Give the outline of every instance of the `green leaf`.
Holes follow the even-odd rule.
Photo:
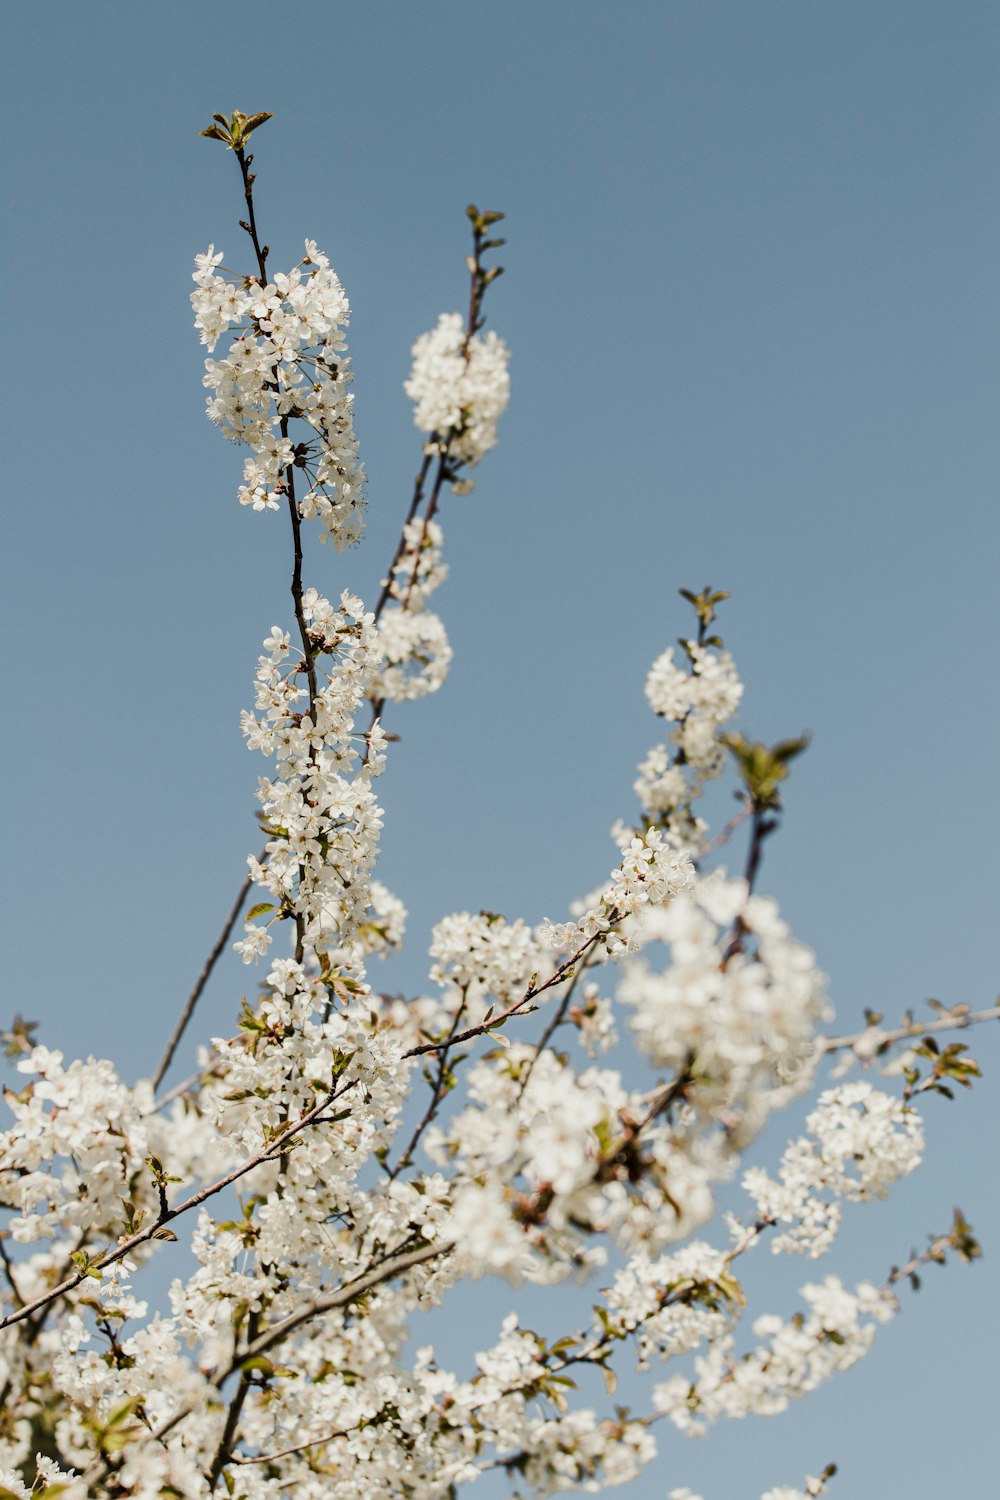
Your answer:
[[[243,128],[243,136],[245,140],[251,132],[258,128],[273,117],[273,113],[269,112],[261,112],[249,117]]]
[[[87,1251],[80,1250],[71,1253],[70,1259],[76,1268],[79,1274],[96,1280],[100,1282],[102,1278],[100,1270],[95,1268]]]
[[[748,741],[742,734],[731,732],[719,736],[720,742],[728,748],[737,762],[748,794],[756,811],[781,809],[779,785],[788,776],[788,762],[807,747],[810,737],[806,734],[795,739],[783,741],[771,748],[760,743]]]
[[[11,1058],[29,1053],[36,1044],[36,1040],[33,1034],[40,1023],[25,1020],[20,1014],[16,1014],[9,1029],[0,1031],[0,1035],[6,1055]]]
[[[262,902],[254,905],[246,915],[244,920],[247,922],[253,921],[257,917],[274,910],[275,908],[273,903]]]
[[[143,1400],[142,1396],[132,1396],[121,1401],[112,1409],[106,1424],[108,1429],[119,1427],[142,1405]]]
[[[950,1236],[952,1247],[961,1260],[968,1262],[981,1257],[982,1249],[972,1232],[971,1226],[965,1218],[961,1210],[956,1208],[953,1214],[953,1226]]]

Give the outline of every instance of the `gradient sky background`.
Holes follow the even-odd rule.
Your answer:
[[[289,619],[287,527],[235,505],[241,457],[207,424],[188,299],[192,255],[210,242],[245,259],[235,162],[196,134],[216,109],[276,112],[257,139],[258,215],[276,270],[298,258],[306,234],[328,250],[351,298],[357,421],[370,478],[369,535],[360,553],[311,552],[306,581],[374,599],[411,487],[419,449],[402,387],[414,338],[464,299],[467,201],[507,212],[506,275],[489,295],[489,319],[512,346],[512,405],[471,500],[448,499],[443,519],[451,579],[437,599],[457,653],[450,681],[436,699],[396,709],[389,726],[403,734],[380,789],[388,816],[381,875],[411,907],[409,952],[390,982],[419,990],[430,924],[455,908],[554,918],[612,867],[611,821],[634,815],[633,768],[659,734],[641,693],[649,662],[689,624],[676,588],[711,582],[732,592],[721,627],[748,684],[741,727],[767,741],[810,729],[814,746],[794,767],[783,833],[771,843],[761,882],[829,973],[842,1027],[871,1005],[893,1017],[930,996],[987,1007],[996,993],[998,423],[1000,12],[992,0],[807,3],[468,3],[83,5],[42,1],[3,8],[6,358],[3,625],[11,654],[5,698],[4,1013],[40,1017],[48,1044],[115,1057],[127,1077],[150,1071],[256,845],[252,793],[258,771],[237,730],[262,635]],[[1000,1035],[971,1039],[990,1077],[972,1097],[928,1106],[929,1163],[894,1199],[854,1218],[830,1271],[877,1280],[962,1205],[987,1245],[983,1264],[932,1272],[865,1363],[776,1421],[735,1424],[694,1445],[663,1429],[660,1461],[627,1494],[649,1500],[685,1483],[712,1500],[749,1500],[837,1459],[841,1500],[995,1494]],[[230,961],[205,998],[199,1035],[227,1031],[250,975]],[[777,1311],[794,1310],[794,1289],[828,1267],[766,1259],[757,1274]],[[466,1307],[484,1347],[512,1294],[481,1283]]]

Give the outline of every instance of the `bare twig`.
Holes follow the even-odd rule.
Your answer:
[[[588,965],[584,963],[573,973],[566,991],[540,1037],[534,1054],[528,1061],[521,1075],[517,1096],[518,1101],[523,1096],[532,1072],[540,1057],[544,1053],[557,1029],[564,1021],[576,987]]]
[[[448,1087],[448,1053],[454,1042],[460,1021],[465,1009],[468,987],[464,986],[462,993],[461,1003],[457,1009],[448,1033],[439,1051],[437,1073],[433,1083],[431,1099],[423,1117],[416,1127],[410,1140],[395,1167],[387,1170],[389,1179],[393,1180],[412,1163],[413,1154],[423,1134],[434,1118]]]
[[[264,1331],[246,1347],[242,1354],[235,1356],[211,1377],[212,1384],[218,1386],[225,1382],[245,1360],[255,1358],[282,1341],[298,1328],[324,1314],[348,1305],[382,1283],[410,1269],[434,1259],[450,1254],[455,1246],[449,1241],[424,1246],[393,1259],[340,1288],[334,1293],[321,1297]]]
[[[242,1370],[236,1391],[230,1402],[223,1431],[208,1476],[210,1491],[214,1492],[226,1464],[229,1460],[234,1446],[238,1438],[238,1429],[240,1416],[253,1382],[251,1377],[246,1370]],[[249,1343],[255,1337],[259,1326],[260,1314],[251,1311],[248,1321]]]
[[[256,1465],[274,1462],[284,1457],[298,1454],[345,1436],[355,1429],[338,1429],[321,1437],[280,1450],[273,1453],[255,1456],[248,1456],[233,1454],[229,1461],[238,1465]]]
[[[168,1069],[200,997],[230,936],[253,884],[253,877],[247,874],[217,940],[207,957],[176,1026],[152,1081],[154,1093],[159,1087]],[[266,855],[266,848],[258,858],[262,863]]]
[[[709,857],[725,845],[744,822],[750,817],[752,810],[752,801],[747,797],[741,806],[740,811],[731,818],[715,838],[708,843],[698,854],[698,863]]]
[[[13,1266],[6,1249],[2,1235],[0,1235],[0,1257],[5,1277],[18,1307],[24,1307],[25,1301],[19,1289],[14,1275]]]

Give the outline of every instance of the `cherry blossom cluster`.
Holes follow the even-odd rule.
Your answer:
[[[249,860],[255,882],[270,892],[274,901],[263,904],[270,921],[262,926],[248,920],[244,939],[237,945],[247,963],[267,953],[274,920],[294,918],[299,944],[319,953],[350,946],[369,913],[368,879],[374,867],[382,816],[370,784],[385,766],[385,736],[376,722],[363,738],[366,752],[362,757],[355,725],[357,712],[368,696],[382,660],[373,618],[359,599],[344,591],[337,607],[309,588],[301,601],[310,654],[292,648],[289,634],[275,625],[265,640],[256,675],[256,712],[243,714],[243,730],[250,748],[277,758],[278,776],[260,779],[258,795],[269,840],[265,860]],[[318,661],[330,663],[322,686],[306,681]]]
[[[531,975],[544,967],[551,968],[548,951],[543,947],[536,932],[520,919],[509,923],[502,915],[486,912],[474,915],[464,912],[447,916],[434,927],[429,954],[434,961],[430,973],[431,979],[446,990],[445,1009],[452,1014],[460,1007],[465,1018],[480,1021],[491,1003],[506,1008],[527,990]]]
[[[918,1114],[895,1097],[862,1081],[825,1091],[806,1121],[808,1134],[791,1141],[782,1155],[777,1181],[761,1167],[750,1168],[742,1179],[760,1214],[784,1228],[772,1240],[772,1252],[799,1252],[816,1259],[830,1247],[842,1222],[839,1200],[862,1201],[885,1197],[896,1181],[917,1169],[923,1154],[923,1130]]]
[[[687,661],[686,671],[675,659],[675,647],[668,648],[653,664],[646,683],[646,698],[655,714],[675,723],[668,742],[653,746],[639,766],[634,789],[647,819],[668,831],[675,841],[696,856],[705,841],[706,825],[692,810],[692,804],[701,794],[706,782],[721,775],[727,754],[719,735],[738,711],[744,690],[730,654],[696,639],[681,642]]]
[[[738,1418],[754,1415],[776,1415],[786,1409],[790,1401],[808,1394],[835,1372],[847,1370],[869,1351],[878,1327],[891,1319],[898,1308],[894,1298],[870,1283],[860,1283],[852,1293],[834,1276],[827,1276],[821,1284],[809,1284],[801,1290],[809,1311],[786,1321],[775,1315],[765,1315],[755,1320],[754,1333],[765,1342],[737,1359],[733,1335],[718,1338],[706,1354],[695,1359],[695,1379],[677,1374],[654,1389],[655,1406],[681,1430],[697,1437],[722,1416]]]
[[[442,559],[442,530],[436,515],[441,488],[446,482],[455,493],[468,494],[475,484],[469,472],[496,443],[496,428],[509,400],[509,354],[506,344],[492,331],[480,337],[482,297],[499,268],[486,273],[481,266],[481,252],[503,241],[484,241],[482,229],[500,215],[481,216],[472,209],[475,253],[470,259],[472,278],[471,310],[467,321],[458,314],[442,315],[435,329],[421,337],[414,346],[412,371],[404,389],[415,404],[415,423],[425,435],[424,460],[413,503],[377,612],[384,665],[373,696],[378,703],[418,698],[439,690],[447,675],[453,654],[442,619],[427,607],[428,600],[448,575]],[[424,514],[420,514],[424,479],[436,459],[436,474]]]
[[[778,1486],[770,1489],[761,1496],[761,1500],[811,1500],[827,1491],[827,1481],[836,1471],[835,1466],[830,1466],[822,1475],[807,1477],[804,1488],[788,1486]],[[688,1487],[680,1487],[670,1491],[666,1500],[703,1500],[702,1496],[698,1495]]]
[[[814,1037],[819,1023],[830,1016],[823,978],[810,951],[792,937],[773,900],[750,893],[745,879],[730,880],[721,869],[699,878],[668,905],[648,909],[631,940],[637,954],[627,962],[619,988],[619,999],[633,1010],[632,1030],[639,1048],[658,1067],[691,1074],[686,1103],[706,1118],[723,1121],[728,1141],[741,1146],[753,1138],[770,1112],[808,1085],[816,1055]],[[656,944],[666,945],[670,962],[656,969],[646,955]]]
[[[566,923],[545,922],[542,929],[542,940],[556,950],[574,949],[584,945],[598,944],[612,959],[634,950],[635,917],[646,909],[654,909],[692,886],[694,871],[689,855],[657,829],[651,829],[631,837],[621,847],[621,861],[611,875],[610,882],[592,897],[577,904],[574,913],[576,920]]]
[[[349,320],[349,305],[341,283],[314,241],[306,240],[304,259],[290,271],[265,281],[262,276],[228,277],[218,271],[224,255],[213,247],[196,257],[195,290],[191,295],[197,329],[210,352],[230,329],[238,330],[224,358],[206,360],[204,383],[209,388],[208,415],[230,440],[249,446],[253,455],[245,461],[239,502],[256,510],[276,509],[289,492],[289,473],[301,469],[308,483],[297,503],[302,517],[319,519],[322,540],[333,540],[339,551],[360,538],[366,481],[354,432],[350,367],[343,333]],[[291,421],[304,423],[302,441],[292,442]]]
[[[427,435],[425,446],[432,452],[445,454],[454,464],[476,466],[496,443],[497,425],[509,402],[509,351],[505,342],[491,330],[484,337],[470,336],[460,313],[441,314],[435,329],[422,335],[413,346],[413,366],[404,390],[414,404],[414,421],[418,429]],[[463,493],[472,487],[468,479],[460,486]]]
[[[447,566],[442,560],[443,529],[436,520],[414,516],[405,525],[398,553],[387,584],[387,602],[378,621],[380,651],[384,659],[372,695],[381,701],[397,702],[421,697],[439,690],[446,678],[453,654],[441,617],[426,607],[427,600],[447,577]]]

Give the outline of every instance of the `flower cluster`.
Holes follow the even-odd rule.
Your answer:
[[[739,1418],[751,1415],[775,1415],[786,1409],[790,1401],[808,1393],[836,1372],[848,1369],[869,1351],[878,1327],[891,1319],[896,1311],[895,1300],[868,1282],[860,1284],[852,1293],[833,1275],[801,1290],[809,1310],[787,1322],[771,1314],[755,1320],[754,1333],[766,1341],[751,1352],[734,1359],[735,1343],[732,1335],[719,1338],[704,1356],[696,1358],[696,1378],[692,1381],[678,1374],[654,1388],[655,1406],[681,1430],[697,1437],[720,1417]]]
[[[415,424],[428,435],[424,446],[425,458],[412,508],[391,568],[377,614],[384,664],[373,695],[378,703],[418,698],[439,690],[447,675],[453,654],[443,622],[426,604],[448,574],[442,559],[442,528],[435,516],[440,490],[446,480],[455,492],[470,493],[474,480],[462,471],[474,467],[495,444],[497,424],[510,399],[507,345],[492,331],[483,336],[466,328],[460,315],[442,315],[435,330],[422,336],[413,347],[413,369],[404,390],[415,403]],[[425,514],[418,514],[424,477],[433,459],[437,459],[437,474]],[[480,299],[486,284],[477,258],[472,258],[474,297]]]
[[[243,730],[250,747],[277,758],[279,775],[260,779],[258,794],[269,838],[265,861],[249,860],[254,880],[272,894],[274,900],[265,907],[271,919],[295,917],[300,952],[304,944],[320,954],[351,945],[369,912],[368,878],[375,864],[381,817],[370,782],[384,767],[384,736],[376,724],[366,736],[366,754],[361,758],[354,716],[369,694],[381,659],[373,619],[359,599],[344,592],[337,608],[311,588],[304,593],[302,607],[308,633],[309,655],[292,648],[288,633],[275,626],[265,640],[257,671],[256,713],[244,712]],[[245,937],[238,946],[246,963],[266,953],[272,941],[269,929],[247,921]],[[302,685],[318,660],[330,663],[322,686]]]
[[[612,873],[609,884],[592,897],[577,905],[574,922],[558,924],[550,922],[543,923],[542,938],[551,948],[573,950],[598,943],[610,957],[617,958],[634,949],[635,919],[640,912],[657,908],[691,887],[694,873],[690,857],[654,827],[632,837],[621,846],[621,862]]]
[[[289,272],[266,282],[260,277],[228,278],[218,272],[223,256],[213,248],[196,257],[195,290],[191,295],[197,329],[211,353],[228,329],[239,329],[223,360],[207,359],[204,383],[209,389],[208,414],[229,439],[250,446],[253,456],[245,461],[239,502],[256,510],[277,509],[283,497],[295,504],[292,486],[293,471],[302,470],[308,485],[297,503],[300,517],[320,520],[322,539],[332,539],[339,550],[358,540],[362,529],[365,481],[353,425],[351,374],[343,332],[349,320],[349,304],[339,279],[313,241],[307,239],[305,258]],[[304,438],[295,444],[289,432],[292,420],[305,424]]]
[[[819,1022],[829,1015],[823,978],[810,951],[792,938],[772,899],[749,894],[746,880],[729,880],[719,871],[702,878],[668,905],[649,910],[634,938],[636,947],[643,950],[658,942],[667,945],[670,962],[656,970],[643,952],[628,963],[619,986],[619,998],[633,1009],[632,1029],[639,1047],[656,1065],[691,1077],[686,1102],[705,1116],[724,1122],[728,1140],[743,1145],[757,1133],[768,1113],[808,1084],[816,1054],[814,1035]]]
[[[437,520],[414,517],[405,525],[401,542],[387,585],[389,602],[380,615],[378,626],[380,647],[384,660],[372,694],[379,700],[395,702],[422,697],[439,689],[446,678],[453,653],[441,618],[426,607],[427,600],[446,578],[448,570],[442,559],[443,530]]]
[[[705,783],[721,774],[726,755],[720,737],[722,729],[736,715],[744,691],[730,655],[693,639],[681,643],[687,659],[687,671],[676,662],[674,648],[670,648],[653,663],[646,684],[646,697],[654,713],[676,724],[667,744],[654,745],[639,766],[634,788],[647,820],[667,830],[676,843],[696,856],[704,843],[705,823],[692,811],[692,804],[702,793]]]
[[[532,929],[522,921],[509,922],[499,914],[482,912],[474,916],[464,912],[443,918],[433,930],[430,952],[433,961],[430,977],[446,990],[446,1008],[451,1014],[461,1007],[464,1018],[480,1021],[489,1002],[493,1002],[504,1009],[521,996],[528,987],[531,976],[545,966],[547,954]]]
[[[923,1153],[923,1129],[916,1111],[863,1081],[824,1092],[806,1121],[809,1134],[791,1141],[783,1153],[777,1181],[759,1166],[746,1171],[743,1181],[760,1214],[787,1228],[772,1240],[772,1251],[804,1253],[815,1259],[830,1247],[839,1228],[842,1215],[836,1197],[858,1202],[884,1197],[897,1180],[917,1169]]]
[[[414,419],[417,428],[428,435],[427,445],[433,452],[445,454],[454,464],[475,466],[496,443],[497,425],[509,402],[509,351],[504,341],[491,331],[483,337],[468,334],[461,314],[442,314],[433,330],[421,336],[413,346],[413,366],[404,390],[415,406]]]

